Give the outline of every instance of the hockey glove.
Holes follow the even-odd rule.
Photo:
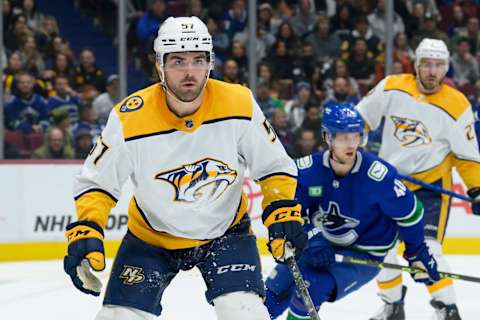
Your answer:
[[[480,215],[480,187],[476,187],[471,189],[467,192],[469,196],[472,200],[472,208],[473,214],[478,215]]]
[[[316,268],[328,267],[335,262],[335,251],[329,242],[320,235],[316,235],[314,238],[310,239],[308,244],[308,248],[304,250],[300,259],[302,263]]]
[[[84,293],[91,294],[95,296],[99,296],[102,285],[98,278],[89,270],[91,268],[96,271],[102,271],[105,267],[105,261],[103,241],[104,237],[102,228],[92,221],[78,221],[67,225],[66,235],[68,240],[68,255],[64,257],[64,270],[70,276],[75,287]]]
[[[302,228],[303,220],[301,216],[301,206],[297,201],[291,200],[279,200],[273,202],[266,207],[262,215],[263,224],[268,228],[269,237],[268,244],[268,248],[276,261],[281,263],[285,263],[285,253],[287,242],[293,247],[296,258],[298,258],[307,244],[307,236]]]
[[[412,254],[407,254],[407,252],[404,253],[404,257],[409,263],[410,267],[420,268],[427,271],[425,272],[415,272],[411,274],[413,278],[416,282],[420,282],[429,285],[433,284],[435,282],[440,280],[440,276],[437,267],[437,263],[435,259],[429,250],[428,246],[424,242],[418,251]]]

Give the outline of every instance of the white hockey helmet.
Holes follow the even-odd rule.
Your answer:
[[[156,54],[156,61],[163,67],[165,54],[176,52],[183,52],[198,51],[207,52],[210,62],[210,68],[213,68],[213,51],[212,38],[206,26],[198,17],[193,16],[191,17],[170,17],[163,22],[158,31],[158,35],[154,41],[154,50]]]
[[[427,58],[444,60],[448,67],[450,54],[446,45],[444,41],[436,39],[425,38],[419,44],[415,51],[415,64],[417,68],[422,59]]]

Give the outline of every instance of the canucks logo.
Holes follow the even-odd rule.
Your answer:
[[[222,161],[209,158],[206,158],[191,164],[185,164],[179,168],[157,174],[154,178],[169,182],[175,190],[175,196],[174,201],[180,201],[200,205],[214,201],[220,197],[225,191],[235,180],[238,173]]]
[[[133,96],[124,101],[120,108],[120,112],[128,112],[135,111],[139,109],[143,106],[144,103],[142,98],[139,96]]]
[[[338,245],[347,246],[355,242],[358,237],[358,233],[353,229],[359,225],[359,220],[343,215],[340,210],[339,204],[331,200],[328,205],[328,208],[325,212],[320,205],[318,212],[313,215],[313,225],[321,230],[326,239]]]
[[[421,145],[426,145],[431,144],[432,140],[425,125],[421,122],[417,120],[408,119],[395,116],[391,116],[392,121],[394,122],[395,128],[394,136],[401,142],[402,146],[407,147],[415,147]]]

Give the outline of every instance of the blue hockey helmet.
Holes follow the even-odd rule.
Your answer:
[[[365,145],[367,135],[365,129],[365,122],[359,113],[351,103],[332,103],[326,105],[323,113],[322,128],[327,137],[334,137],[335,134],[340,133],[360,133],[362,140],[361,145]]]

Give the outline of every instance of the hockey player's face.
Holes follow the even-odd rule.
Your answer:
[[[166,82],[169,88],[181,101],[190,102],[196,99],[200,95],[207,80],[207,75],[209,67],[209,62],[206,53],[202,52],[186,52],[182,53],[172,53],[167,55],[164,67]]]
[[[330,138],[330,142],[334,157],[340,162],[346,164],[353,163],[354,159],[355,161],[356,152],[361,142],[361,137],[359,133],[337,133]]]
[[[440,84],[444,77],[446,73],[447,66],[445,61],[437,59],[423,59],[418,66],[418,71],[421,83],[425,89],[431,92],[435,92],[439,88]]]

